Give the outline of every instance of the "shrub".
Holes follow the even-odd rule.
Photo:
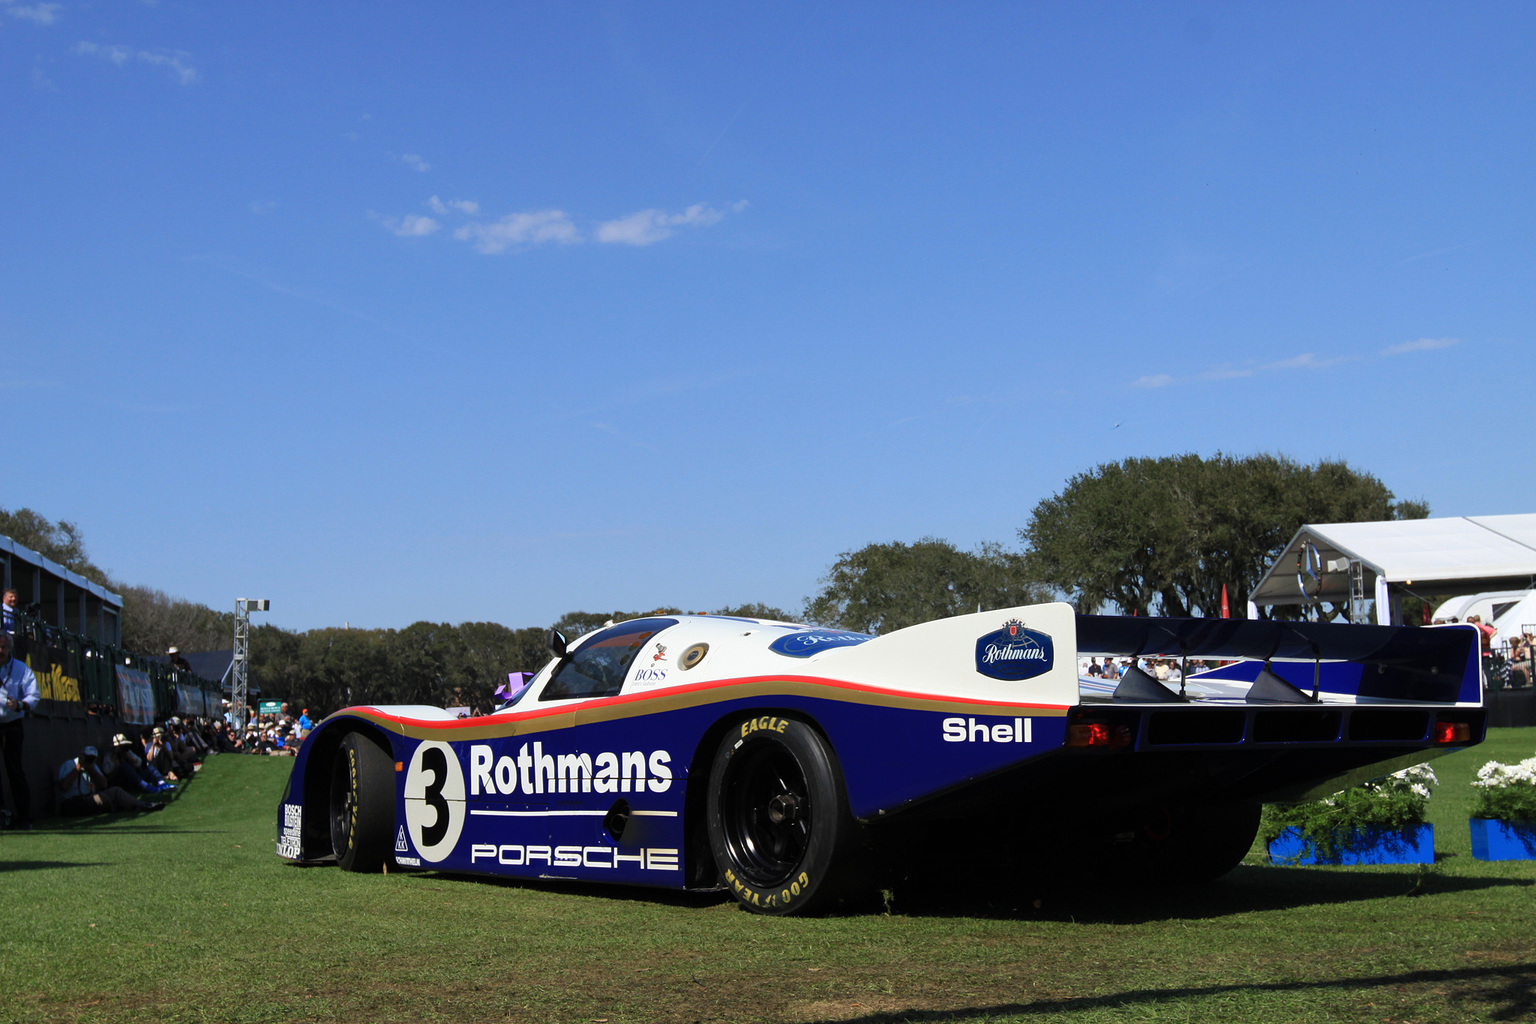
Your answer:
[[[1477,791],[1472,817],[1521,822],[1536,822],[1536,756],[1512,765],[1489,761],[1479,770],[1477,779],[1470,783]]]
[[[1266,805],[1259,834],[1267,846],[1288,829],[1296,829],[1304,845],[1292,860],[1303,860],[1309,853],[1320,861],[1336,860],[1341,854],[1356,852],[1384,843],[1400,852],[1405,846],[1401,833],[1405,828],[1423,824],[1431,792],[1438,780],[1427,764],[1420,764],[1319,800],[1293,804]]]

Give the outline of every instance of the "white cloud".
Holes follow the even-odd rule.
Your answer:
[[[479,212],[479,204],[473,201],[463,200],[452,200],[445,202],[434,194],[427,202],[428,207],[436,214],[445,215],[451,211],[457,211],[464,214],[473,216]]]
[[[424,173],[431,169],[431,165],[424,160],[421,156],[413,153],[408,153],[401,156],[401,162],[413,169],[419,172]]]
[[[1237,367],[1227,364],[1208,370],[1199,375],[1199,380],[1214,381],[1246,378],[1254,376],[1256,372],[1253,368]]]
[[[1423,338],[1391,346],[1382,350],[1380,354],[1384,356],[1394,356],[1413,352],[1437,350],[1454,346],[1460,344],[1460,339],[1452,338]]]
[[[96,55],[108,60],[121,67],[131,58],[131,51],[126,47],[118,45],[110,46],[103,46],[86,41],[80,41],[75,48],[75,53],[82,55]]]
[[[511,214],[493,222],[469,224],[457,229],[454,234],[455,239],[471,242],[476,250],[484,254],[498,254],[510,247],[535,245],[550,242],[569,244],[581,241],[580,233],[564,212],[559,210],[545,210],[534,212]]]
[[[119,67],[123,67],[132,60],[167,69],[185,86],[197,81],[198,73],[189,63],[190,55],[182,51],[166,52],[135,51],[126,46],[116,45],[105,46],[82,40],[74,48],[75,54],[96,56],[106,60]]]
[[[259,216],[264,216],[274,212],[277,208],[278,204],[276,200],[264,200],[254,201],[249,204],[249,208],[252,213]]]
[[[1169,386],[1176,382],[1174,377],[1165,373],[1159,373],[1144,376],[1133,382],[1132,386],[1140,388],[1159,388]]]
[[[696,204],[677,214],[670,214],[658,209],[645,209],[618,219],[601,223],[597,228],[596,237],[599,242],[640,246],[647,246],[671,236],[679,226],[702,227],[715,224],[724,217],[724,213],[706,204]],[[733,205],[732,209],[738,211],[747,205],[744,200]]]
[[[1,8],[8,14],[17,19],[29,21],[39,25],[50,25],[54,23],[57,14],[62,8],[62,4],[54,3],[19,4],[5,0],[0,0],[5,5]]]
[[[1275,370],[1308,369],[1322,369],[1343,362],[1345,357],[1320,358],[1313,353],[1303,353],[1297,356],[1262,365],[1260,369],[1268,371]]]
[[[441,228],[440,223],[429,217],[412,214],[404,216],[398,223],[390,222],[389,226],[396,235],[404,237],[423,237],[434,233]]]

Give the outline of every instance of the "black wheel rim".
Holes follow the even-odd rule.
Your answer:
[[[802,766],[788,750],[766,743],[738,752],[727,767],[720,796],[723,832],[730,860],[747,882],[766,887],[774,886],[792,874],[799,865],[811,838],[814,810]]]

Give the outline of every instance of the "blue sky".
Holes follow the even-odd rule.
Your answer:
[[[1528,4],[463,4],[0,0],[0,335],[9,471],[0,503],[79,523],[95,560],[118,578],[226,609],[240,596],[269,597],[276,625],[399,627],[420,619],[543,625],[567,611],[763,602],[796,610],[841,550],[925,536],[1012,544],[1035,504],[1098,463],[1145,454],[1280,451],[1304,462],[1340,457],[1443,515],[1534,512],[1532,318],[1536,281],[1536,9]]]

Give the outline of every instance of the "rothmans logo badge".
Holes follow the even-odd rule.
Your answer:
[[[1054,653],[1052,640],[1048,634],[1028,628],[1022,620],[1010,619],[999,629],[980,637],[976,642],[976,668],[979,673],[992,678],[1011,681],[1029,679],[1048,672],[1053,667]]]

